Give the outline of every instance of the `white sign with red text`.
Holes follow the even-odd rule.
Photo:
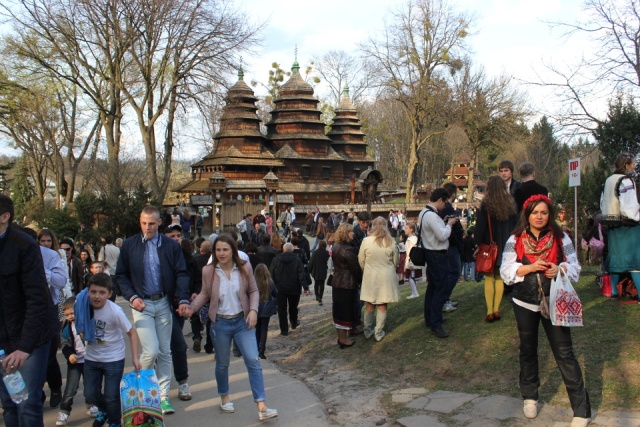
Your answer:
[[[569,178],[568,187],[575,187],[580,186],[580,158],[569,159]]]

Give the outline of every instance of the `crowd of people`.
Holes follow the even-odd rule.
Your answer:
[[[119,382],[124,370],[124,341],[129,338],[134,369],[155,369],[160,388],[162,414],[176,412],[169,399],[172,375],[178,384],[178,399],[191,400],[184,321],[190,318],[194,352],[216,353],[215,376],[222,413],[236,411],[230,398],[229,369],[231,354],[243,358],[260,421],[278,416],[278,411],[268,407],[260,359],[267,359],[269,319],[276,314],[282,338],[302,325],[299,307],[301,297],[312,293],[321,307],[327,285],[331,286],[331,316],[340,349],[353,348],[359,335],[378,341],[384,340],[388,306],[400,301],[400,286],[407,282],[411,290],[408,300],[419,297],[417,284],[426,270],[423,314],[429,332],[442,340],[450,336],[443,314],[459,309],[451,297],[459,281],[480,281],[483,277],[475,272],[475,252],[479,244],[496,244],[497,258],[493,272],[484,272],[486,323],[499,322],[504,294],[509,291],[520,341],[520,386],[525,417],[535,418],[538,408],[538,327],[542,324],[567,389],[574,415],[572,427],[587,426],[592,414],[581,368],[573,353],[570,328],[554,325],[540,314],[540,294],[549,295],[551,281],[561,268],[572,282],[578,280],[580,269],[573,243],[555,221],[555,208],[545,187],[536,182],[534,165],[525,161],[520,167],[521,182],[514,179],[514,163],[504,160],[489,181],[480,207],[462,214],[455,204],[458,189],[451,182],[433,190],[424,209],[412,220],[396,209],[387,216],[373,218],[369,212],[306,212],[303,228],[296,228],[295,208],[285,208],[276,221],[264,210],[245,215],[236,230],[204,237],[195,219],[196,237],[192,243],[191,221],[177,209],[170,213],[147,205],[140,214],[141,232],[124,240],[105,236],[99,248],[63,237],[59,242],[51,229],[36,233],[13,224],[12,199],[0,194],[0,255],[11,261],[0,264],[0,275],[6,279],[0,304],[0,345],[8,355],[3,364],[4,371],[21,370],[30,395],[24,404],[14,405],[4,385],[0,384],[6,426],[41,426],[45,381],[50,389],[49,405],[60,408],[57,425],[67,425],[80,381],[84,375],[84,401],[88,414],[95,418],[94,426],[120,426]],[[640,209],[631,176],[636,158],[624,152],[616,162],[616,173],[605,182],[601,221],[609,225],[607,268],[614,276],[628,272],[640,282],[640,262],[628,256],[640,219]],[[422,246],[427,266],[415,266],[408,255],[414,247]],[[68,364],[65,390],[56,356],[59,346]],[[113,300],[116,294],[127,300],[132,310],[131,320]]]

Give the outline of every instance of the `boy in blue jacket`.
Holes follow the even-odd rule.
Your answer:
[[[76,298],[71,297],[64,302],[62,308],[66,319],[61,332],[62,348],[62,352],[67,362],[67,379],[65,388],[60,406],[60,411],[56,423],[57,426],[66,426],[73,404],[73,399],[77,392],[84,369],[85,346],[81,338],[77,333],[75,327],[75,318],[74,305]],[[88,409],[87,414],[94,419],[98,414],[98,407],[87,404]]]

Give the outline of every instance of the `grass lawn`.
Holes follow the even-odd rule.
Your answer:
[[[423,281],[419,286],[421,297],[410,300],[403,299],[409,292],[408,286],[402,286],[402,299],[399,303],[390,305],[387,319],[386,336],[380,343],[359,338],[356,347],[348,351],[339,351],[335,345],[335,331],[329,322],[316,324],[316,337],[327,337],[309,342],[302,352],[309,358],[333,358],[370,378],[371,383],[390,388],[415,387],[486,394],[497,394],[519,397],[518,382],[518,340],[516,326],[510,301],[504,298],[501,310],[503,320],[489,324],[485,323],[484,283],[458,283],[452,299],[459,302],[459,310],[445,315],[448,320],[444,326],[452,333],[448,339],[439,339],[429,333],[424,324],[422,313],[425,285]],[[640,304],[620,306],[617,301],[601,297],[595,281],[594,269],[586,267],[581,280],[575,285],[584,306],[584,327],[572,328],[574,350],[581,364],[593,407],[599,410],[639,410],[640,403]],[[569,406],[567,394],[542,327],[540,327],[539,346],[540,400],[565,407]]]

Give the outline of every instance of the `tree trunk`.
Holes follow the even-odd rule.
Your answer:
[[[475,148],[472,153],[469,166],[468,177],[467,200],[468,204],[473,202],[474,186],[474,172],[476,167],[477,159],[477,148]]]
[[[407,173],[407,180],[405,189],[406,193],[405,198],[406,203],[415,203],[415,172],[417,168],[419,161],[417,150],[417,143],[415,137],[410,146],[410,153],[408,166]]]

